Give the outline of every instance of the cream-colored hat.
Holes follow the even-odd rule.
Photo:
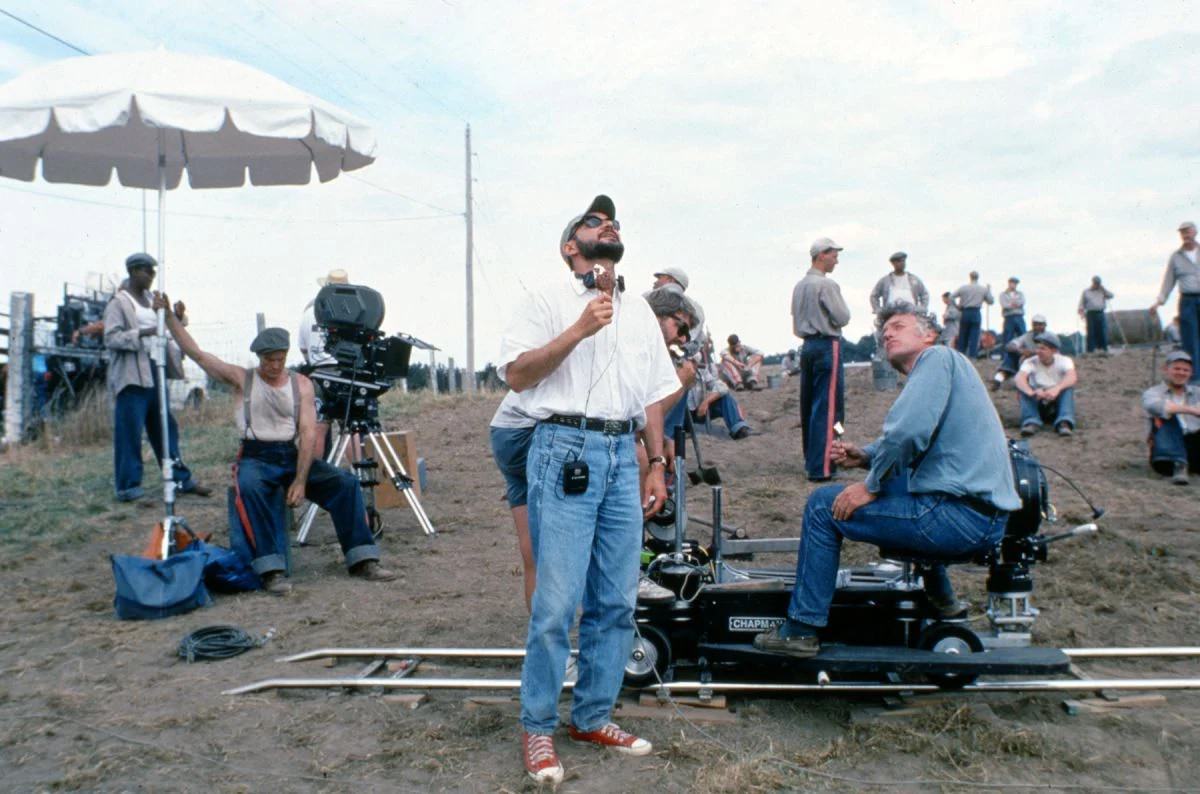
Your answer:
[[[318,284],[323,287],[330,283],[341,284],[349,284],[348,272],[343,269],[335,269],[330,271],[326,277],[316,279]]]

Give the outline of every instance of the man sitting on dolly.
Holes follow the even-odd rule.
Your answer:
[[[785,622],[769,632],[755,636],[755,648],[797,657],[811,657],[819,651],[818,633],[826,624],[835,589],[842,538],[939,557],[967,555],[991,547],[1003,536],[1009,512],[1020,508],[1002,426],[979,375],[965,356],[947,347],[935,346],[939,331],[932,317],[919,312],[910,304],[898,304],[882,312],[883,345],[889,361],[908,381],[886,416],[881,437],[863,449],[835,439],[831,456],[840,465],[869,469],[865,482],[820,487],[809,497],[804,514],[794,587]],[[932,565],[923,572],[926,593],[936,610],[947,619],[963,614],[943,565]]]

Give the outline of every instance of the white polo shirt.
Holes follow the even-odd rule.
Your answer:
[[[538,421],[553,414],[580,415],[603,419],[635,419],[639,428],[645,426],[645,407],[677,391],[680,384],[665,345],[659,323],[645,300],[634,293],[615,293],[613,322],[579,343],[563,362],[540,382],[520,393],[520,411]],[[589,302],[601,294],[596,290],[585,288],[582,281],[569,272],[543,288],[530,293],[516,310],[502,341],[498,375],[506,379],[507,368],[521,353],[543,347],[576,322]]]

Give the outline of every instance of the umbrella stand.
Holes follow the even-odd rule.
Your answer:
[[[167,309],[159,308],[157,312],[157,335],[154,343],[160,427],[164,512],[162,543],[160,553],[161,559],[167,559],[174,550],[174,530],[177,523],[186,526],[186,522],[174,514],[176,484],[174,478],[176,460],[171,456],[169,438],[169,403],[167,381],[167,335],[165,318]],[[165,292],[165,222],[164,215],[166,186],[165,157],[165,129],[160,127],[157,131],[158,147],[158,174],[159,178],[157,231],[158,235],[158,261],[160,269],[159,289]]]

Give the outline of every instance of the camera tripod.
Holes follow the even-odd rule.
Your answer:
[[[354,419],[345,423],[339,422],[339,433],[336,441],[326,456],[326,462],[337,468],[344,458],[352,440],[356,440],[365,452],[367,441],[373,448],[378,459],[366,455],[352,464],[360,486],[364,490],[368,519],[372,533],[377,536],[382,530],[382,518],[375,507],[374,489],[379,483],[374,471],[381,465],[388,479],[405,498],[426,535],[435,535],[436,531],[413,489],[413,480],[405,469],[400,457],[376,420]],[[315,517],[318,506],[311,502],[303,515],[296,540],[301,546],[305,543]]]

